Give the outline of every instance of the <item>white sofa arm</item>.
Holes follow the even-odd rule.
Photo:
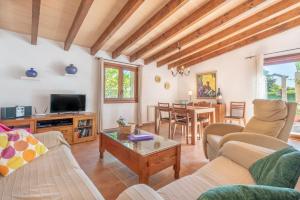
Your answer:
[[[163,200],[163,199],[158,193],[148,186],[143,184],[139,184],[130,187],[125,190],[118,196],[117,200]]]
[[[288,145],[287,143],[283,141],[273,137],[261,134],[249,132],[237,132],[235,133],[231,133],[224,136],[220,142],[219,145],[220,149],[226,142],[231,141],[238,141],[243,142],[254,145],[264,147],[269,149],[278,150],[287,147]]]
[[[225,143],[223,147],[219,150],[218,154],[223,156],[231,160],[248,169],[250,166],[258,160],[274,152],[275,150],[262,147],[251,144],[246,143],[237,141],[230,141],[226,143]]]
[[[64,138],[61,132],[57,131],[50,131],[48,132],[40,133],[32,135],[35,137],[40,141],[49,149],[53,148],[59,145],[64,144],[70,147],[70,146]]]

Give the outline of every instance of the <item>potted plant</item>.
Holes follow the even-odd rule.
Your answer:
[[[133,123],[128,123],[127,120],[121,117],[116,121],[118,123],[119,127],[119,131],[120,133],[129,134],[134,132],[136,125]]]

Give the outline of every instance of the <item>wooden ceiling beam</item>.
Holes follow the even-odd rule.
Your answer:
[[[168,65],[168,69],[175,67],[180,66],[199,58],[204,56],[205,55],[227,46],[235,43],[243,39],[249,38],[251,36],[260,32],[268,29],[287,21],[300,16],[300,7],[298,7],[294,9],[279,16],[273,18],[263,23],[253,27],[247,30],[237,34],[227,39],[209,47],[184,58]]]
[[[289,0],[287,1],[282,1],[271,6],[245,19],[211,36],[203,40],[192,45],[181,51],[171,55],[157,62],[157,66],[159,67],[164,65],[170,62],[172,62],[181,58],[187,56],[208,45],[230,35],[259,21],[285,9],[297,3],[297,1]]]
[[[36,45],[37,44],[38,30],[39,22],[40,10],[41,0],[32,0],[32,17],[31,34],[31,43],[32,45]]]
[[[68,33],[64,46],[64,50],[69,50],[84,20],[87,15],[90,8],[94,0],[81,0],[81,2],[78,9],[74,19],[71,27]]]
[[[147,52],[171,38],[177,34],[183,31],[201,19],[221,5],[226,1],[224,0],[211,0],[205,4],[200,7],[191,14],[186,17],[178,23],[173,26],[166,31],[161,34],[145,46],[138,50],[134,53],[130,55],[130,61],[132,62],[136,60],[146,53]]]
[[[119,46],[114,50],[112,54],[112,58],[115,58],[121,55],[122,51],[127,48],[134,44],[134,43],[156,27],[168,17],[181,7],[183,5],[189,1],[187,0],[170,0],[168,3],[153,16],[148,20],[136,31],[127,39]]]
[[[185,64],[185,68],[190,67],[196,64],[198,64],[207,60],[223,54],[229,52],[233,50],[238,49],[247,45],[254,43],[258,41],[269,37],[286,31],[295,27],[300,26],[300,17],[280,25],[273,28],[257,34],[251,37],[238,42],[234,44],[221,49],[213,52],[197,59]]]
[[[210,22],[191,33],[179,40],[173,43],[165,48],[161,50],[157,53],[148,57],[144,60],[145,64],[149,64],[149,63],[154,61],[161,57],[178,49],[178,46],[182,47],[182,46],[192,42],[210,31],[216,28],[229,21],[245,12],[262,3],[266,1],[264,0],[247,0],[247,1],[230,10],[230,11]]]
[[[102,48],[106,41],[110,39],[113,34],[120,28],[122,24],[124,24],[127,20],[139,7],[144,1],[145,0],[128,0],[128,1],[121,10],[118,14],[109,25],[96,41],[91,48],[91,54],[94,55]]]

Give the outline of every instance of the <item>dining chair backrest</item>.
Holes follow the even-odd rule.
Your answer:
[[[168,103],[160,103],[159,101],[158,106],[160,118],[161,119],[167,118],[171,119],[171,113],[170,104]]]
[[[170,104],[168,103],[162,103],[158,102],[158,107],[163,109],[164,108],[170,108]]]
[[[230,105],[230,116],[234,117],[238,117],[243,118],[245,117],[246,103],[247,102],[231,102]]]
[[[194,102],[190,102],[186,105],[190,106],[194,106],[196,104]]]
[[[187,105],[185,104],[173,104],[173,114],[176,122],[177,121],[184,119],[182,118],[188,119],[189,117],[189,113],[187,107]]]
[[[212,103],[210,102],[204,101],[199,102],[195,103],[195,106],[204,107],[212,107]]]

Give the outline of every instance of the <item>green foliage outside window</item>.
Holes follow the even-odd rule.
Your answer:
[[[270,72],[266,70],[264,70],[264,74],[266,78],[267,84],[267,98],[270,99],[282,99],[281,90],[282,90],[281,85],[277,84],[276,82],[276,78],[270,74]],[[289,102],[293,102],[296,100],[295,87],[287,87],[287,98]],[[295,65],[297,72],[300,72],[300,62],[296,62]]]
[[[105,70],[105,98],[108,99],[135,99],[135,95],[136,79],[135,80],[136,75],[136,71],[125,68],[119,67],[121,68],[115,67],[106,67]],[[122,82],[118,81],[122,79]]]
[[[134,98],[134,72],[125,70],[123,72],[123,98]]]
[[[108,98],[118,98],[119,91],[118,90],[119,74],[119,70],[116,68],[105,68],[105,97]]]
[[[298,62],[295,63],[295,64],[297,72],[300,72],[300,61]]]

